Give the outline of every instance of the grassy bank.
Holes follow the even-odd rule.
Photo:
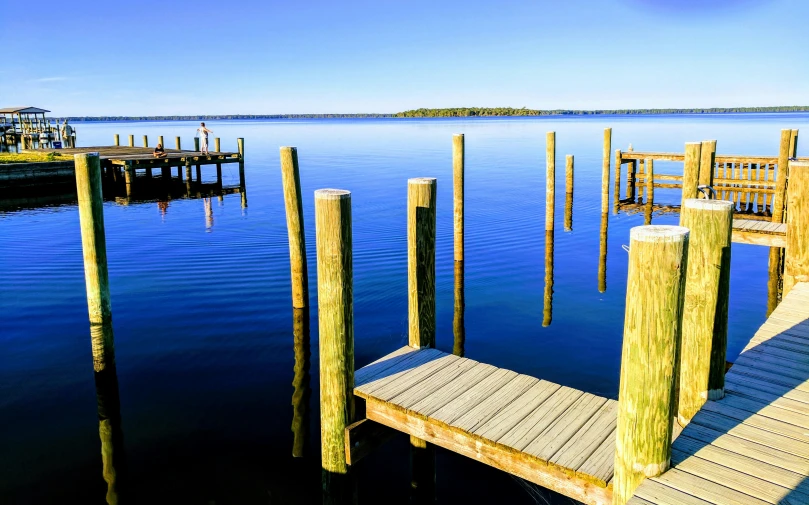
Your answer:
[[[71,161],[74,157],[62,155],[55,153],[45,153],[27,152],[25,153],[0,153],[0,164],[21,163],[35,163],[46,162]]]

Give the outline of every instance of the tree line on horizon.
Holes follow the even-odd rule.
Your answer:
[[[428,118],[451,117],[483,117],[585,115],[648,115],[671,114],[711,114],[734,113],[768,113],[809,112],[809,106],[772,106],[768,107],[697,108],[669,108],[623,109],[573,110],[559,109],[545,110],[522,108],[499,107],[493,108],[469,107],[431,109],[423,108],[394,113],[324,114],[286,114],[252,115],[237,114],[229,115],[175,115],[153,116],[72,116],[48,118],[52,120],[85,121],[123,121],[222,120],[280,119],[367,118]]]

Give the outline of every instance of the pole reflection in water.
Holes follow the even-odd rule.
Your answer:
[[[783,272],[783,248],[771,247],[769,252],[768,273],[768,281],[767,318],[775,310],[780,300],[782,292]]]
[[[607,241],[608,221],[608,213],[602,213],[601,218],[600,233],[599,254],[598,277],[598,292],[603,293],[607,290],[606,277]]]
[[[645,163],[646,173],[645,173],[646,197],[646,202],[644,210],[644,225],[651,225],[652,221],[652,217],[654,200],[654,165],[653,167],[654,160],[648,159]]]
[[[310,344],[309,307],[303,308],[293,308],[293,331],[294,367],[292,404],[293,408],[293,417],[291,429],[293,433],[293,441],[292,456],[298,458],[303,457],[308,443],[309,410],[309,402],[311,393],[310,382]]]
[[[572,230],[572,221],[573,199],[573,192],[568,192],[565,196],[564,224],[564,231],[568,232]]]
[[[464,318],[465,306],[464,283],[464,261],[455,261],[454,266],[454,306],[453,329],[454,337],[453,354],[463,357],[465,350],[465,327]]]
[[[213,212],[212,209],[211,198],[207,197],[203,197],[203,200],[205,215],[206,231],[211,233],[214,222]]]
[[[543,327],[549,326],[552,321],[552,304],[554,279],[553,275],[554,249],[554,232],[549,230],[545,234],[545,279],[544,294]]]

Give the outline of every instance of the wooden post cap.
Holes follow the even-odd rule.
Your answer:
[[[695,209],[711,211],[718,211],[727,212],[728,210],[733,208],[733,202],[722,200],[700,199],[695,198],[693,199],[685,199],[684,206],[691,209]]]
[[[408,179],[408,184],[423,184],[428,185],[433,183],[438,180],[437,179],[432,177],[420,177],[416,178],[412,178]]]
[[[631,228],[630,233],[630,240],[633,241],[663,243],[676,242],[682,242],[688,237],[689,229],[684,227],[671,225],[647,225],[645,226],[639,226]]]
[[[346,190],[338,189],[332,189],[328,188],[326,189],[320,189],[315,191],[315,198],[321,200],[340,200],[350,198],[350,191]]]

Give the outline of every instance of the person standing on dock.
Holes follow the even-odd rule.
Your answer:
[[[200,140],[200,147],[201,153],[207,155],[209,154],[208,149],[208,134],[214,132],[208,129],[207,129],[204,122],[201,122],[201,126],[197,130],[199,134]]]
[[[65,118],[61,127],[61,134],[63,141],[63,146],[69,148],[76,147],[72,145],[72,140],[73,130],[72,126],[68,124],[68,120]]]

